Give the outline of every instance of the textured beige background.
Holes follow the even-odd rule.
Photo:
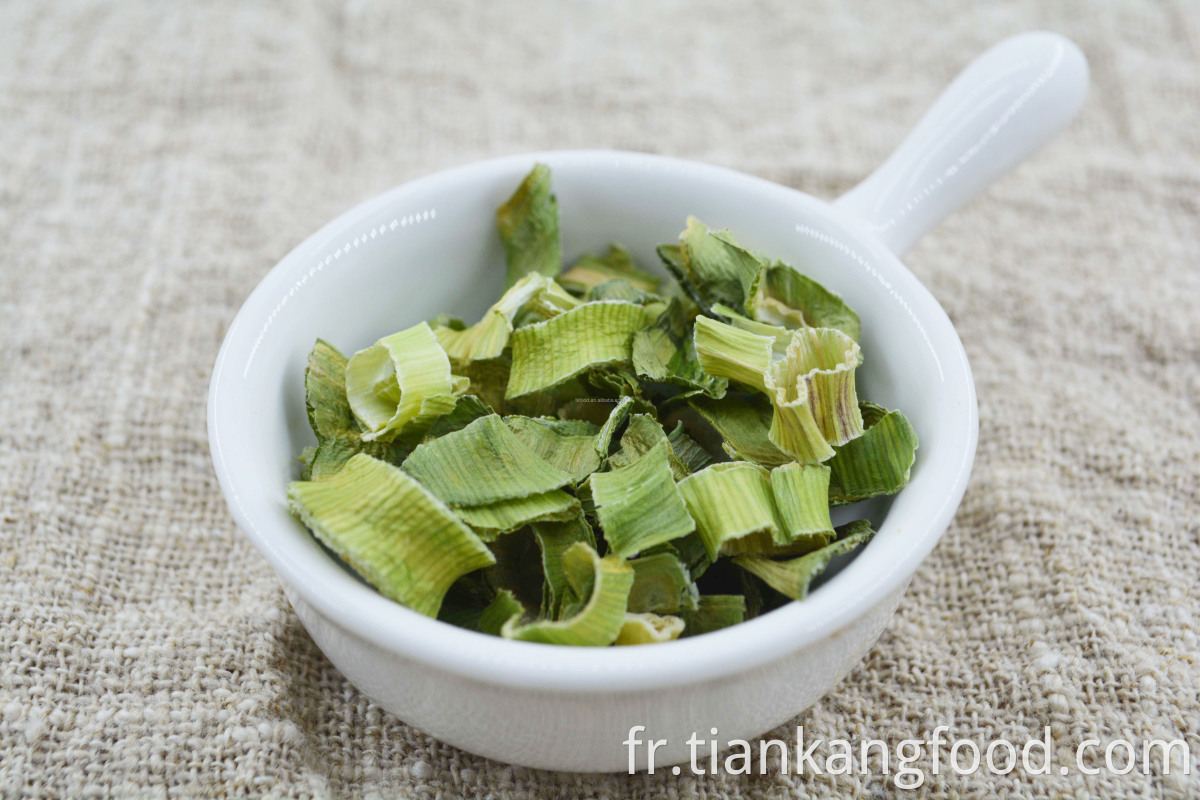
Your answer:
[[[1093,90],[1081,118],[1061,139],[932,234],[906,259],[958,325],[978,378],[981,424],[977,469],[955,524],[916,578],[889,631],[839,689],[797,720],[814,736],[907,739],[949,724],[954,735],[1025,740],[1048,724],[1062,753],[1084,738],[1188,738],[1200,763],[1200,365],[1200,16],[1194,3],[935,3],[659,5],[645,15],[586,2],[524,8],[287,4],[183,10],[174,4],[54,4],[9,0],[0,6],[0,791],[6,796],[313,796],[575,798],[889,797],[895,790],[883,778],[565,776],[512,768],[452,750],[399,723],[363,698],[322,658],[289,609],[270,570],[230,523],[210,466],[204,420],[207,378],[225,328],[243,299],[279,256],[336,213],[394,183],[477,158],[542,148],[619,147],[713,161],[833,198],[880,162],[941,88],[972,56],[1006,34],[1043,26],[1073,36],[1092,61]],[[1200,776],[1184,777],[950,777],[936,797],[1200,797]]]

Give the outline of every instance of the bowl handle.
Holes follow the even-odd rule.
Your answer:
[[[996,44],[972,62],[946,89],[914,129],[882,166],[835,202],[837,206],[862,220],[870,231],[897,255],[903,255],[918,239],[943,219],[1058,133],[1073,118],[1082,105],[1088,87],[1088,64],[1079,47],[1059,34],[1038,31],[1014,36]]]

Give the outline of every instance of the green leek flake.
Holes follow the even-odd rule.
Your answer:
[[[657,292],[660,284],[659,278],[638,268],[627,250],[614,243],[603,257],[585,255],[559,277],[557,282],[564,288],[583,296],[592,289],[606,282],[614,280],[623,280],[636,289],[649,293]]]
[[[663,440],[630,465],[593,474],[590,480],[593,502],[610,551],[621,558],[627,558],[648,547],[670,541],[692,532],[696,527],[677,488],[668,460],[670,449],[664,435]]]
[[[786,309],[792,309],[800,313],[805,324],[811,327],[836,328],[856,342],[860,339],[861,325],[858,315],[848,307],[842,298],[788,265],[777,261],[766,270],[766,299],[775,301]],[[773,321],[768,303],[766,309],[760,306],[754,318],[769,322]],[[775,318],[791,318],[776,311]]]
[[[671,552],[653,552],[628,561],[634,572],[635,576],[628,600],[628,611],[635,613],[674,613],[684,610],[696,609],[698,595],[687,568],[677,555]]]
[[[500,500],[486,504],[456,508],[455,512],[460,519],[471,527],[483,541],[492,541],[499,535],[513,531],[533,522],[569,520],[581,513],[580,503],[576,498],[564,491],[558,489],[542,493]]]
[[[496,222],[504,247],[507,265],[506,288],[512,287],[527,274],[536,273],[553,278],[561,269],[561,242],[556,198],[551,192],[549,167],[538,163],[526,177],[516,191],[497,211]]]
[[[734,563],[759,578],[773,589],[793,600],[803,600],[808,594],[812,581],[825,571],[832,558],[852,551],[872,538],[875,533],[868,522],[861,520],[839,529],[839,536],[834,542],[804,556],[784,561],[774,561],[766,558],[747,556],[738,556],[733,559]]]
[[[504,418],[504,422],[523,444],[557,468],[571,474],[574,483],[581,481],[600,467],[601,459],[596,451],[599,429],[597,425],[581,420],[560,420],[549,418],[534,418],[515,415]]]
[[[740,623],[745,620],[747,611],[745,599],[742,595],[714,595],[701,596],[694,611],[683,611],[680,615],[686,625],[682,635],[688,637],[717,630]]]
[[[863,402],[859,404],[865,427],[864,433],[837,449],[835,456],[827,462],[831,470],[829,498],[832,503],[841,504],[851,503],[877,495],[897,493],[908,482],[918,446],[916,433],[905,416],[898,411],[888,411],[877,405]]]
[[[676,275],[685,285],[691,284],[702,299],[701,308],[710,308],[715,302],[751,311],[764,266],[757,256],[735,243],[727,231],[712,232],[696,218],[690,217],[680,239],[683,276]]]
[[[362,439],[388,441],[410,424],[430,421],[455,407],[455,383],[448,358],[427,323],[422,323],[379,340],[375,345],[354,354],[347,363],[345,377],[348,401],[363,430]]]
[[[788,544],[800,543],[806,549],[816,549],[830,542],[835,534],[830,517],[828,499],[831,468],[823,465],[803,465],[792,463],[772,470],[770,476],[772,490]]]
[[[728,324],[706,317],[697,317],[695,323],[695,348],[701,368],[710,375],[735,381],[761,391],[767,391],[767,378],[773,364],[774,339],[745,331]]]
[[[539,457],[516,437],[496,414],[476,419],[464,428],[418,446],[403,464],[403,469],[450,506],[477,506],[550,492],[572,483],[572,476]]]
[[[654,382],[673,384],[696,390],[717,399],[725,394],[727,382],[725,378],[713,376],[702,368],[690,331],[691,323],[682,303],[673,298],[652,324],[635,333],[632,348],[632,364],[638,376]]]
[[[483,611],[479,617],[477,624],[477,630],[482,633],[499,636],[504,623],[514,616],[523,613],[524,607],[512,592],[507,589],[501,589],[490,604]]]
[[[657,247],[659,276],[638,266],[630,252],[617,245],[563,268],[559,217],[548,167],[537,164],[495,215],[507,271],[504,292],[474,325],[446,313],[382,338],[349,358],[319,338],[304,369],[305,406],[317,442],[300,453],[302,480],[288,485],[289,506],[318,540],[386,597],[459,628],[521,641],[586,646],[650,644],[717,631],[805,597],[828,568],[874,536],[866,520],[834,529],[830,507],[897,492],[910,480],[919,442],[905,415],[858,398],[861,320],[840,296],[811,278],[689,217],[677,243]]]
[[[544,620],[521,624],[519,615],[514,615],[502,627],[501,636],[523,641],[582,646],[606,646],[615,641],[624,623],[627,598],[634,576],[632,568],[615,556],[601,557],[585,543],[575,543],[562,554],[563,569],[574,593],[581,601],[570,616],[561,620]]]
[[[306,407],[310,423],[318,442],[305,460],[308,467],[306,478],[320,479],[336,472],[355,454],[363,452],[394,464],[401,463],[415,444],[406,441],[384,442],[363,441],[360,428],[347,398],[345,379],[346,357],[328,342],[318,339],[309,356],[305,373]]]
[[[544,580],[543,584],[542,613],[544,618],[559,619],[562,606],[569,589],[562,561],[563,554],[576,543],[583,543],[594,550],[596,545],[595,535],[591,527],[581,514],[566,521],[534,523],[531,527],[540,550]]]
[[[436,498],[414,480],[394,466],[360,453],[351,458],[336,474],[319,481],[289,483],[288,496],[293,513],[333,552],[386,596],[424,615],[436,616],[446,592],[459,576],[495,563],[489,549]]]
[[[633,334],[647,323],[646,310],[638,304],[610,301],[585,304],[546,321],[519,328],[512,335],[512,369],[506,394],[509,399],[552,388],[581,373],[589,367],[610,364],[630,364]]]
[[[555,283],[541,274],[533,273],[523,277],[504,293],[500,300],[489,309],[478,323],[469,327],[438,326],[434,330],[436,338],[457,368],[475,361],[499,358],[507,347],[517,313],[537,298],[551,291]]]
[[[659,643],[676,639],[684,632],[685,624],[681,618],[674,616],[664,616],[648,613],[627,613],[614,644],[620,646]]]
[[[744,541],[760,533],[768,540],[782,543],[784,527],[775,505],[768,470],[746,461],[715,464],[679,482],[678,489],[702,539],[710,559],[715,561],[718,556],[750,547],[758,540]]]

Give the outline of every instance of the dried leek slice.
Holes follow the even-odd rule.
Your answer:
[[[505,251],[507,265],[506,288],[511,287],[528,274],[535,273],[552,278],[561,270],[561,242],[556,198],[551,192],[549,167],[538,163],[522,182],[514,194],[497,210],[496,221]]]
[[[477,630],[483,633],[498,636],[505,622],[514,616],[523,613],[524,607],[512,592],[507,589],[502,589],[496,593],[495,597],[479,616],[477,624]]]
[[[404,462],[403,468],[445,503],[455,507],[477,506],[550,492],[573,482],[572,476],[539,457],[518,439],[496,414],[477,419],[462,429],[419,445]]]
[[[701,595],[695,611],[682,611],[680,617],[685,621],[685,629],[682,635],[688,637],[717,630],[740,623],[745,620],[747,611],[745,599],[742,595],[712,595]]]
[[[777,261],[766,269],[765,292],[767,300],[774,299],[785,307],[799,311],[808,326],[832,328],[840,330],[856,342],[860,339],[861,325],[858,316],[844,301],[841,297],[783,262]],[[755,319],[771,322],[780,319],[776,324],[784,324],[783,319],[791,319],[777,309],[772,316],[770,302],[756,308]]]
[[[523,443],[539,456],[558,468],[570,474],[575,482],[581,481],[600,467],[601,459],[596,450],[599,428],[594,424],[580,420],[560,420],[549,418],[535,418],[513,415],[504,418],[504,422],[517,437]]]
[[[562,554],[563,569],[573,594],[579,601],[569,617],[559,620],[544,620],[521,624],[519,615],[514,615],[502,627],[501,636],[522,641],[581,646],[603,646],[611,644],[618,636],[624,623],[626,602],[634,577],[632,568],[615,556],[599,557],[595,550],[584,543],[575,543]]]
[[[544,577],[543,586],[542,613],[546,618],[559,619],[562,604],[569,588],[563,567],[562,556],[572,545],[582,542],[594,550],[596,545],[595,537],[591,527],[581,514],[566,521],[535,523],[531,527],[541,553],[542,568]]]
[[[529,523],[545,521],[561,521],[570,519],[582,513],[579,501],[565,491],[556,489],[547,492],[500,500],[480,505],[457,507],[454,511],[460,519],[471,527],[483,541],[493,541],[498,535],[516,530]]]
[[[792,463],[772,470],[770,476],[772,490],[788,544],[802,546],[806,551],[824,546],[834,538],[834,530],[830,517],[828,500],[830,475],[830,468],[823,465],[803,465]]]
[[[620,646],[659,643],[676,639],[684,632],[685,624],[681,618],[674,616],[664,616],[648,613],[627,613],[614,644]]]
[[[318,339],[309,356],[305,373],[306,407],[310,423],[319,443],[305,460],[308,467],[306,476],[315,480],[335,473],[356,453],[363,452],[389,462],[399,464],[417,442],[373,442],[363,441],[360,428],[347,399],[345,380],[346,357],[328,342]]]
[[[674,552],[653,552],[628,561],[635,574],[627,605],[629,611],[635,613],[670,613],[695,609],[698,596],[688,569]]]
[[[586,294],[593,288],[610,280],[619,279],[627,281],[632,287],[647,292],[657,292],[660,282],[659,278],[638,268],[627,250],[614,244],[605,255],[599,257],[590,255],[583,256],[569,269],[558,278],[558,283],[564,288],[582,295]]]
[[[666,436],[670,445],[673,453],[689,474],[700,470],[712,463],[712,456],[686,433],[682,421]]]
[[[897,410],[889,411],[875,404],[859,402],[865,429],[863,434],[837,449],[835,456],[827,462],[831,470],[829,500],[836,504],[845,504],[882,494],[895,494],[908,482],[918,445],[916,433],[905,416]]]
[[[694,342],[700,365],[706,373],[713,376],[733,380],[761,391],[767,392],[767,379],[772,367],[775,340],[771,337],[759,335],[710,318],[701,316],[695,319]]]
[[[807,328],[795,332],[787,349],[785,357],[775,368],[772,378],[777,408],[801,402],[806,404],[821,434],[830,445],[839,446],[862,434],[863,426],[855,389],[855,371],[862,361],[861,351],[857,343],[841,331],[829,328]]]
[[[602,459],[606,459],[611,449],[613,440],[617,434],[627,422],[633,410],[636,401],[631,397],[623,397],[613,408],[601,428],[596,441],[596,453]]]
[[[684,286],[692,285],[703,309],[710,309],[714,303],[720,303],[751,312],[764,266],[758,257],[735,242],[727,231],[712,232],[696,218],[689,217],[686,228],[680,236],[680,249],[682,264],[677,266],[668,261],[668,268],[674,267],[680,271],[675,275]]]
[[[630,557],[644,549],[689,534],[696,527],[676,486],[669,462],[670,447],[664,439],[634,462],[624,467],[593,474],[589,481],[596,514],[611,552],[622,558]]]
[[[552,388],[580,374],[590,367],[611,364],[630,364],[633,334],[647,323],[647,312],[642,306],[630,303],[606,301],[586,304],[546,321],[519,328],[512,334],[512,368],[506,393],[509,399]]]
[[[718,555],[757,549],[763,541],[783,544],[784,526],[776,509],[768,471],[758,465],[747,462],[728,462],[713,465],[680,481],[678,489],[702,539],[710,559],[715,561]]]
[[[334,475],[319,481],[293,482],[287,487],[291,509],[320,541],[386,596],[428,616],[436,616],[445,593],[459,576],[495,563],[491,552],[445,505],[400,469],[364,454],[356,454]]]
[[[727,383],[724,378],[714,376],[705,371],[701,365],[690,330],[691,324],[683,304],[673,298],[652,324],[635,333],[632,348],[632,364],[638,376],[653,381],[678,385],[691,390],[697,390],[711,397],[718,398],[724,395]]]
[[[724,401],[714,401],[700,397],[689,399],[689,405],[716,430],[722,439],[722,448],[731,458],[751,461],[770,469],[793,461],[794,457],[783,451],[771,441],[770,435],[773,413],[771,405],[761,396],[743,397],[728,396]]]
[[[454,365],[460,367],[474,361],[500,358],[508,344],[517,313],[529,303],[553,286],[553,281],[537,272],[524,276],[505,292],[498,302],[493,305],[475,325],[463,328],[439,326],[434,329],[435,336]]]
[[[618,451],[610,456],[608,462],[610,467],[615,468],[627,466],[635,462],[661,442],[666,442],[668,462],[674,479],[678,480],[690,474],[690,470],[676,455],[668,440],[667,434],[656,420],[648,414],[633,414],[622,434]]]
[[[411,423],[425,423],[452,410],[455,405],[456,383],[453,378],[449,360],[427,323],[423,322],[378,341],[375,345],[355,353],[346,364],[345,377],[348,401],[363,430],[362,439],[386,441],[393,438]]]
[[[807,595],[812,581],[824,571],[833,557],[850,552],[873,538],[874,532],[869,523],[863,519],[837,529],[839,536],[834,542],[803,556],[785,561],[775,561],[765,558],[749,556],[738,556],[733,559],[734,563],[756,576],[772,588],[793,600],[803,600]]]

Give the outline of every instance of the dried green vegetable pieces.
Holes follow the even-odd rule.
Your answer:
[[[584,255],[570,268],[557,277],[557,281],[563,288],[581,295],[586,295],[595,287],[613,280],[624,280],[633,288],[650,293],[657,292],[661,282],[658,277],[637,267],[628,251],[618,245],[613,244],[605,255],[599,256]]]
[[[305,371],[305,400],[317,444],[303,452],[304,480],[288,485],[290,507],[315,536],[382,593],[415,610],[467,629],[527,642],[595,646],[661,643],[722,629],[806,595],[831,562],[867,542],[874,532],[865,520],[834,529],[829,507],[897,491],[909,481],[917,447],[916,434],[904,415],[858,399],[854,372],[862,361],[860,320],[840,297],[791,267],[741,246],[731,235],[690,217],[678,241],[656,249],[673,281],[646,272],[618,245],[599,256],[584,256],[563,273],[557,208],[547,167],[538,164],[496,214],[507,265],[505,292],[474,325],[444,315],[393,334],[348,358],[318,339]]]
[[[512,335],[512,368],[506,393],[509,399],[553,388],[593,366],[631,363],[632,336],[646,324],[647,312],[642,306],[626,302],[603,301],[583,305],[545,321],[519,328]]]
[[[738,556],[733,559],[734,563],[762,580],[773,589],[793,600],[803,600],[807,595],[812,581],[824,571],[833,557],[850,552],[871,539],[875,533],[866,520],[861,520],[839,529],[839,537],[834,542],[801,557],[780,561],[751,556]]]
[[[445,593],[458,577],[494,563],[492,553],[448,508],[413,479],[394,466],[359,453],[348,460],[341,470],[324,480],[292,482],[287,489],[291,508],[316,537],[381,592],[421,614],[435,617]]]
[[[791,309],[800,312],[803,322],[810,327],[821,327],[838,329],[855,341],[860,340],[861,326],[858,315],[846,305],[843,299],[820,284],[778,260],[766,269],[765,298],[760,296],[760,304],[755,310],[755,318],[764,321],[784,325],[793,318],[763,299],[775,301],[786,309]]]
[[[539,494],[563,487],[573,482],[572,476],[539,457],[506,426],[499,416],[493,414],[476,420],[464,428],[418,446],[403,464],[403,468],[443,501],[451,506],[476,506]]]
[[[696,609],[699,596],[687,567],[676,553],[663,551],[645,554],[628,562],[634,570],[634,580],[628,599],[627,608],[632,613],[650,613],[667,614]]]
[[[602,558],[586,543],[575,543],[562,554],[563,568],[570,593],[575,602],[570,614],[559,620],[541,620],[522,624],[519,615],[514,615],[501,628],[502,637],[524,641],[583,646],[601,646],[612,644],[620,633],[625,620],[625,610],[628,594],[633,581],[633,570],[620,558],[610,555]]]
[[[699,596],[696,609],[691,611],[685,610],[679,614],[685,625],[683,636],[689,637],[717,630],[744,622],[747,610],[744,595],[725,595],[711,594]]]
[[[411,423],[428,422],[452,410],[455,405],[456,385],[448,358],[427,323],[422,323],[382,339],[372,346],[354,354],[346,364],[345,381],[348,402],[363,430],[362,439],[388,441]]]
[[[605,472],[594,473],[590,480],[593,503],[610,552],[622,558],[627,558],[646,548],[684,536],[696,529],[696,524],[690,516],[678,489],[668,460],[670,449],[664,435],[664,439],[631,464]]]
[[[561,268],[561,242],[556,198],[551,192],[551,176],[548,166],[538,164],[526,177],[513,195],[497,210],[496,221],[506,255],[507,267],[506,288],[511,287],[528,274],[537,273],[549,277],[557,275]]]
[[[918,446],[917,436],[907,418],[899,411],[889,411],[875,404],[860,402],[865,431],[862,435],[837,448],[835,456],[827,462],[831,470],[829,496],[832,504],[845,504],[882,494],[895,494],[908,482]]]
[[[678,638],[685,628],[685,623],[681,618],[673,616],[663,616],[647,613],[627,613],[618,635],[613,643],[619,646],[658,643],[672,640]]]

